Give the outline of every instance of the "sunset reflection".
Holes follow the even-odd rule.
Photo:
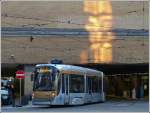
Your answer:
[[[85,24],[85,28],[88,32],[89,30],[89,48],[88,53],[90,54],[87,54],[88,58],[87,58],[85,54],[87,52],[83,51],[84,52],[79,55],[83,57],[80,57],[81,61],[81,63],[86,60],[88,59],[89,60],[86,62],[93,63],[107,63],[112,62],[112,45],[111,41],[113,38],[112,33],[107,31],[111,30],[112,26],[112,8],[110,2],[106,0],[105,1],[95,0],[84,0],[84,11],[88,16],[88,21],[86,25]],[[84,59],[85,58],[87,59]]]

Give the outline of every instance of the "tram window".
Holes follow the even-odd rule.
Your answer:
[[[103,91],[102,90],[102,80],[103,79],[99,78],[99,92]]]
[[[88,87],[87,91],[88,93],[92,93],[92,77],[87,77],[87,89]]]
[[[96,77],[92,77],[92,92],[98,92],[98,78]]]
[[[96,90],[95,88],[96,93],[97,92],[99,92],[99,81],[97,76],[95,79]]]
[[[58,82],[57,91],[59,94],[61,83],[61,78],[59,77]]]
[[[65,88],[64,79],[64,75],[62,75],[62,93],[65,93]]]
[[[84,93],[84,76],[79,75],[75,75],[73,74],[71,75],[70,76],[70,93]]]
[[[65,85],[66,89],[66,94],[68,94],[69,93],[68,88],[68,77],[70,76],[66,76],[66,87]]]
[[[88,76],[86,76],[86,93],[90,92],[89,91],[88,78]]]

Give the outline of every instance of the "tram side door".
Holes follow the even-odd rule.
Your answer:
[[[87,99],[90,103],[92,100],[92,81],[91,77],[87,77],[87,86],[88,94]]]
[[[64,103],[67,104],[69,104],[69,76],[67,75],[64,76],[64,80],[65,92]]]

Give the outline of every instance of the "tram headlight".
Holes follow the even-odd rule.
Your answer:
[[[53,98],[54,97],[56,96],[56,92],[52,92],[51,94]]]

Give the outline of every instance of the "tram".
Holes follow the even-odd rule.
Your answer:
[[[104,76],[103,72],[87,68],[85,68],[77,66],[61,64],[40,64],[36,65],[35,70],[33,76],[33,84],[32,103],[34,105],[80,105],[88,103],[100,102],[104,102],[105,100],[105,93],[103,89],[103,76]]]

